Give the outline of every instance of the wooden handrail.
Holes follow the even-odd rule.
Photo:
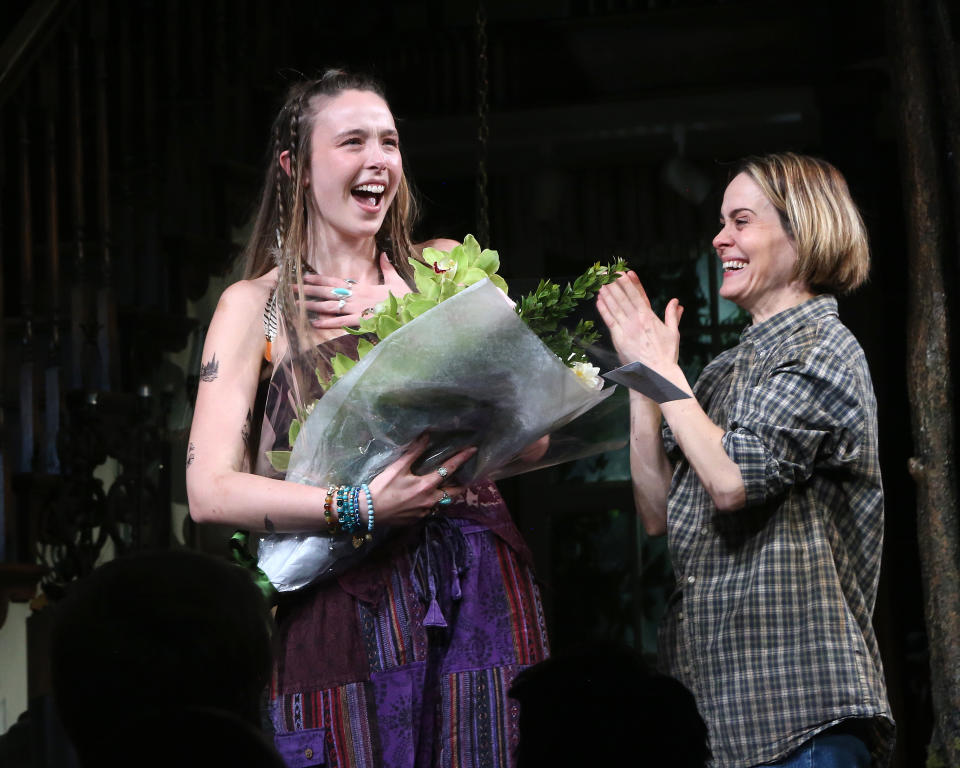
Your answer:
[[[0,105],[4,104],[17,87],[33,62],[51,38],[74,4],[76,0],[35,0],[0,46]]]

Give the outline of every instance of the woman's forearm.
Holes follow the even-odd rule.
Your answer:
[[[724,430],[713,422],[694,397],[671,401],[661,405],[662,412],[681,450],[719,511],[724,512],[734,511],[743,507],[746,499],[745,487],[739,467],[728,455],[722,445]]]
[[[231,525],[251,530],[286,532],[325,531],[327,527],[322,512],[327,489],[295,483],[290,483],[240,471],[205,472],[201,466],[187,466],[187,489],[191,516],[196,522]]]
[[[631,390],[630,397],[630,460],[635,506],[648,535],[659,535],[666,532],[667,497],[671,480],[672,469],[664,451],[661,435],[661,413],[659,407],[651,400]]]

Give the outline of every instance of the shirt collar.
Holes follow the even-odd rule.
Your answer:
[[[831,315],[838,316],[837,300],[831,295],[822,294],[781,312],[758,324],[752,324],[743,331],[740,339],[741,343],[750,342],[759,348],[769,347],[798,327]]]

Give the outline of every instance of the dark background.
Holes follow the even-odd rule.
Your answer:
[[[74,461],[61,460],[61,474],[100,463],[80,460],[85,417],[134,432],[156,455],[152,463],[120,457],[121,474],[136,465],[139,479],[112,503],[117,546],[136,546],[152,536],[210,549],[222,543],[186,524],[171,532],[142,510],[185,501],[181,465],[204,328],[248,225],[265,165],[269,126],[289,81],[335,64],[368,71],[383,80],[397,120],[407,169],[423,205],[419,238],[482,233],[481,203],[490,211],[487,245],[497,249],[513,293],[529,290],[539,277],[570,278],[597,260],[628,259],[660,306],[676,294],[685,306],[682,354],[690,375],[737,336],[744,320],[712,297],[716,268],[710,245],[730,164],[744,154],[791,150],[823,156],[844,172],[869,229],[874,262],[870,282],[854,296],[840,299],[841,317],[862,342],[875,379],[887,507],[886,547],[876,618],[899,735],[898,765],[920,765],[929,735],[928,679],[912,483],[906,471],[911,448],[905,378],[906,241],[883,4],[874,1],[568,0],[479,4],[422,0],[360,3],[238,0],[35,3],[19,1],[0,10],[0,36],[9,40],[38,5],[52,8],[16,83],[0,95],[3,279],[7,560],[25,560],[48,525],[70,527],[43,510],[24,522],[54,467],[45,457],[43,422],[51,401],[37,389],[32,418],[22,406],[23,367],[60,369],[65,425],[57,445],[72,447]],[[657,612],[670,577],[662,542],[648,541],[636,528],[622,454],[508,480],[500,485],[538,560],[554,648],[612,636],[652,652]],[[88,569],[99,548],[76,554],[64,541],[49,588]],[[83,392],[115,392],[117,413],[96,416]],[[23,447],[23,424],[33,418],[37,442]],[[24,211],[24,173],[32,180],[33,206]],[[123,453],[104,436],[97,456]],[[50,198],[58,203],[59,223],[51,230]],[[60,182],[49,193],[50,157]],[[136,493],[139,512],[124,518]]]

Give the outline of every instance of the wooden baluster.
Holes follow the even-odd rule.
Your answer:
[[[86,230],[83,179],[84,175],[80,81],[80,59],[78,33],[74,27],[69,36],[69,52],[70,134],[73,155],[72,160],[73,224],[75,244],[73,277],[71,291],[71,387],[82,388],[89,385],[89,372],[85,363],[86,340],[85,336],[87,267],[85,249]]]
[[[110,194],[109,139],[107,103],[107,89],[108,81],[105,50],[107,35],[107,10],[105,1],[101,0],[93,6],[91,29],[95,52],[96,84],[96,138],[98,177],[98,211],[101,245],[101,259],[100,282],[97,289],[96,309],[97,315],[97,342],[99,369],[97,378],[100,390],[109,391],[117,379],[114,353],[117,348],[116,312],[113,291],[114,276],[113,272]]]
[[[136,212],[133,199],[134,173],[134,123],[132,115],[136,108],[133,96],[133,46],[131,30],[131,4],[124,3],[116,10],[115,23],[119,31],[119,85],[117,99],[119,108],[118,133],[114,140],[121,162],[119,189],[121,214],[118,224],[118,240],[129,257],[116,265],[120,284],[135,289],[135,270],[140,266],[131,262],[138,259],[136,246],[135,225]]]
[[[143,135],[141,148],[146,160],[144,213],[141,241],[142,264],[139,301],[144,306],[162,310],[166,305],[167,283],[161,254],[158,247],[160,236],[158,210],[159,199],[157,122],[158,118],[156,33],[158,10],[151,2],[143,7],[143,32],[141,52],[142,80]],[[138,353],[134,360],[144,360],[143,355]],[[133,375],[142,376],[143,371],[135,371]]]
[[[34,389],[34,360],[33,317],[34,305],[32,208],[31,171],[30,167],[31,133],[28,125],[26,105],[22,103],[18,116],[20,139],[20,188],[22,208],[21,213],[21,313],[22,325],[19,387],[20,443],[19,472],[29,472],[33,471],[34,441],[34,424],[36,399]]]
[[[227,86],[226,38],[227,30],[227,16],[223,0],[218,0],[215,4],[214,31],[214,52],[215,60],[213,64],[213,97],[214,123],[222,132],[217,146],[219,155],[225,153],[229,147],[229,141],[236,133],[236,126],[229,126],[226,116],[226,102],[230,95]]]
[[[12,553],[7,553],[8,527],[6,511],[7,487],[5,425],[5,383],[4,378],[0,376],[0,562],[6,562],[12,558]],[[4,332],[4,315],[3,250],[4,236],[3,195],[0,195],[0,371],[5,371],[6,334]],[[0,150],[0,189],[3,189],[3,180],[5,176],[4,152]],[[0,118],[0,147],[5,146],[4,139],[4,122]]]
[[[44,472],[58,474],[60,470],[57,442],[60,423],[61,367],[60,355],[61,293],[59,243],[59,224],[56,125],[59,57],[55,50],[50,50],[41,69],[41,95],[45,127],[45,146],[46,176],[48,268],[46,278],[49,291],[49,317],[50,323],[44,379],[45,383],[45,396],[43,446],[41,453],[41,465]]]

